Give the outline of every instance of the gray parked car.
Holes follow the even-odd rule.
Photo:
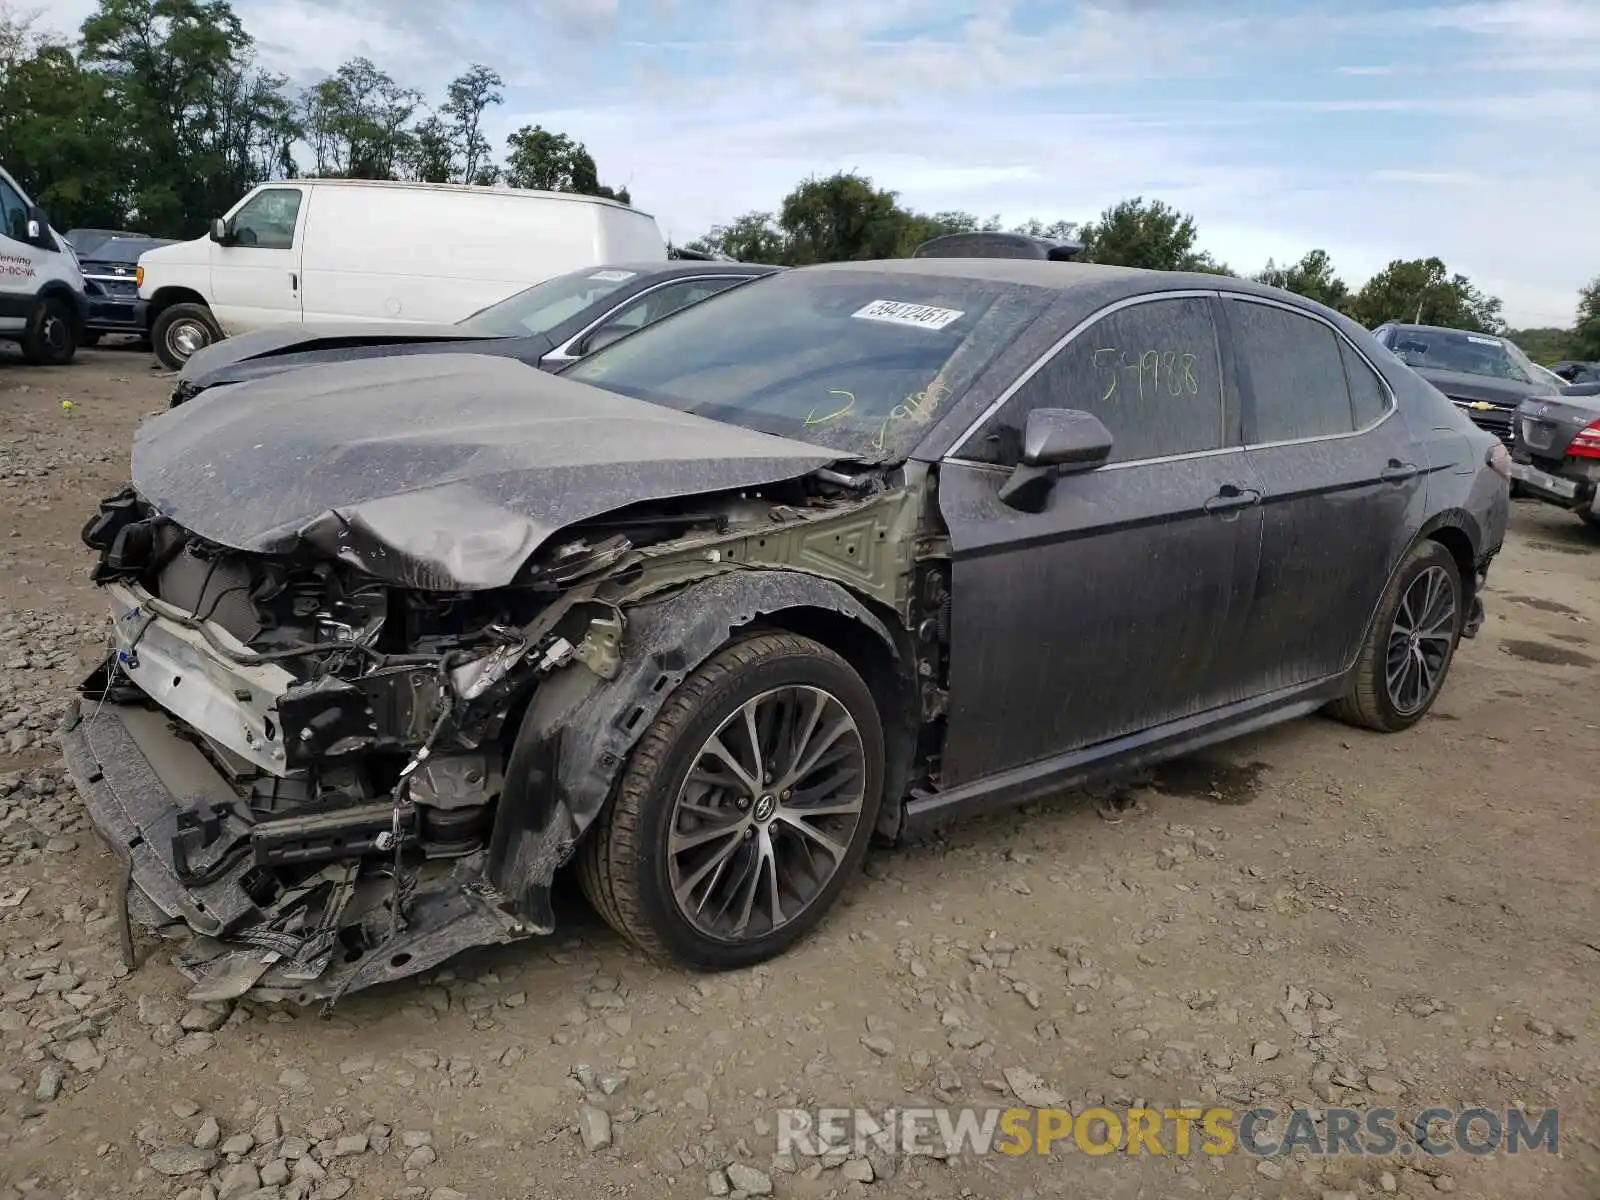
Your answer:
[[[552,876],[568,861],[603,917],[648,952],[701,970],[745,966],[778,954],[815,926],[859,869],[871,836],[904,837],[958,816],[1015,804],[1323,709],[1376,731],[1411,727],[1439,696],[1459,640],[1479,627],[1483,583],[1507,526],[1509,454],[1356,325],[1313,302],[1237,279],[1041,261],[950,258],[840,264],[777,273],[651,325],[555,375],[500,356],[440,354],[316,365],[201,396],[144,424],[133,447],[131,488],[105,501],[83,531],[112,611],[111,647],[65,727],[65,754],[96,827],[125,861],[138,917],[203,935],[186,963],[201,996],[327,997],[429,968],[465,947],[550,934]]]
[[[1600,381],[1567,386],[1558,396],[1525,400],[1517,414],[1513,444],[1513,478],[1532,496],[1573,513],[1600,532]]]

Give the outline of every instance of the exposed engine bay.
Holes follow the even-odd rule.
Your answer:
[[[334,1001],[345,992],[425,970],[465,948],[552,932],[549,882],[600,805],[622,756],[698,651],[738,621],[797,601],[849,615],[897,653],[918,619],[932,624],[947,596],[886,554],[917,521],[921,495],[874,474],[851,478],[828,469],[759,489],[640,504],[563,532],[540,549],[508,587],[428,591],[384,580],[320,550],[278,555],[236,551],[173,522],[132,487],[106,500],[82,532],[113,610],[107,658],[83,683],[63,746],[100,831],[124,863],[131,917],[189,940],[180,960],[198,999],[254,998]],[[937,669],[930,658],[905,668],[922,675],[923,711],[938,712]],[[857,596],[866,594],[899,620],[882,622]]]

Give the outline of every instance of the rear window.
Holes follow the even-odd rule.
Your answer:
[[[845,454],[878,461],[904,457],[977,375],[1051,301],[1052,290],[974,279],[825,268],[784,273],[733,290],[713,304],[691,307],[605,348],[563,372],[570,378],[682,411],[839,450]]]

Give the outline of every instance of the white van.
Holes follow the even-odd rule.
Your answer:
[[[573,270],[615,261],[667,261],[666,245],[653,216],[614,201],[570,194],[507,188],[314,178],[262,184],[214,224],[209,237],[148,251],[138,260],[137,281],[152,345],[162,363],[175,370],[194,352],[220,338],[276,324],[305,321],[407,321],[453,323],[528,286]]]
[[[83,331],[87,308],[83,277],[76,257],[64,238],[52,229],[45,214],[35,206],[8,173],[0,167],[0,340],[19,342],[28,363],[60,366],[72,360]]]

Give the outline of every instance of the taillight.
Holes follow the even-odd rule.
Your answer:
[[[136,267],[135,278],[136,287],[142,288],[144,280],[144,268],[140,265]]]
[[[1597,419],[1578,432],[1571,441],[1567,451],[1569,455],[1576,457],[1600,459],[1600,419]]]
[[[1512,457],[1504,444],[1497,441],[1489,449],[1486,456],[1486,463],[1495,473],[1508,480],[1511,478]]]

